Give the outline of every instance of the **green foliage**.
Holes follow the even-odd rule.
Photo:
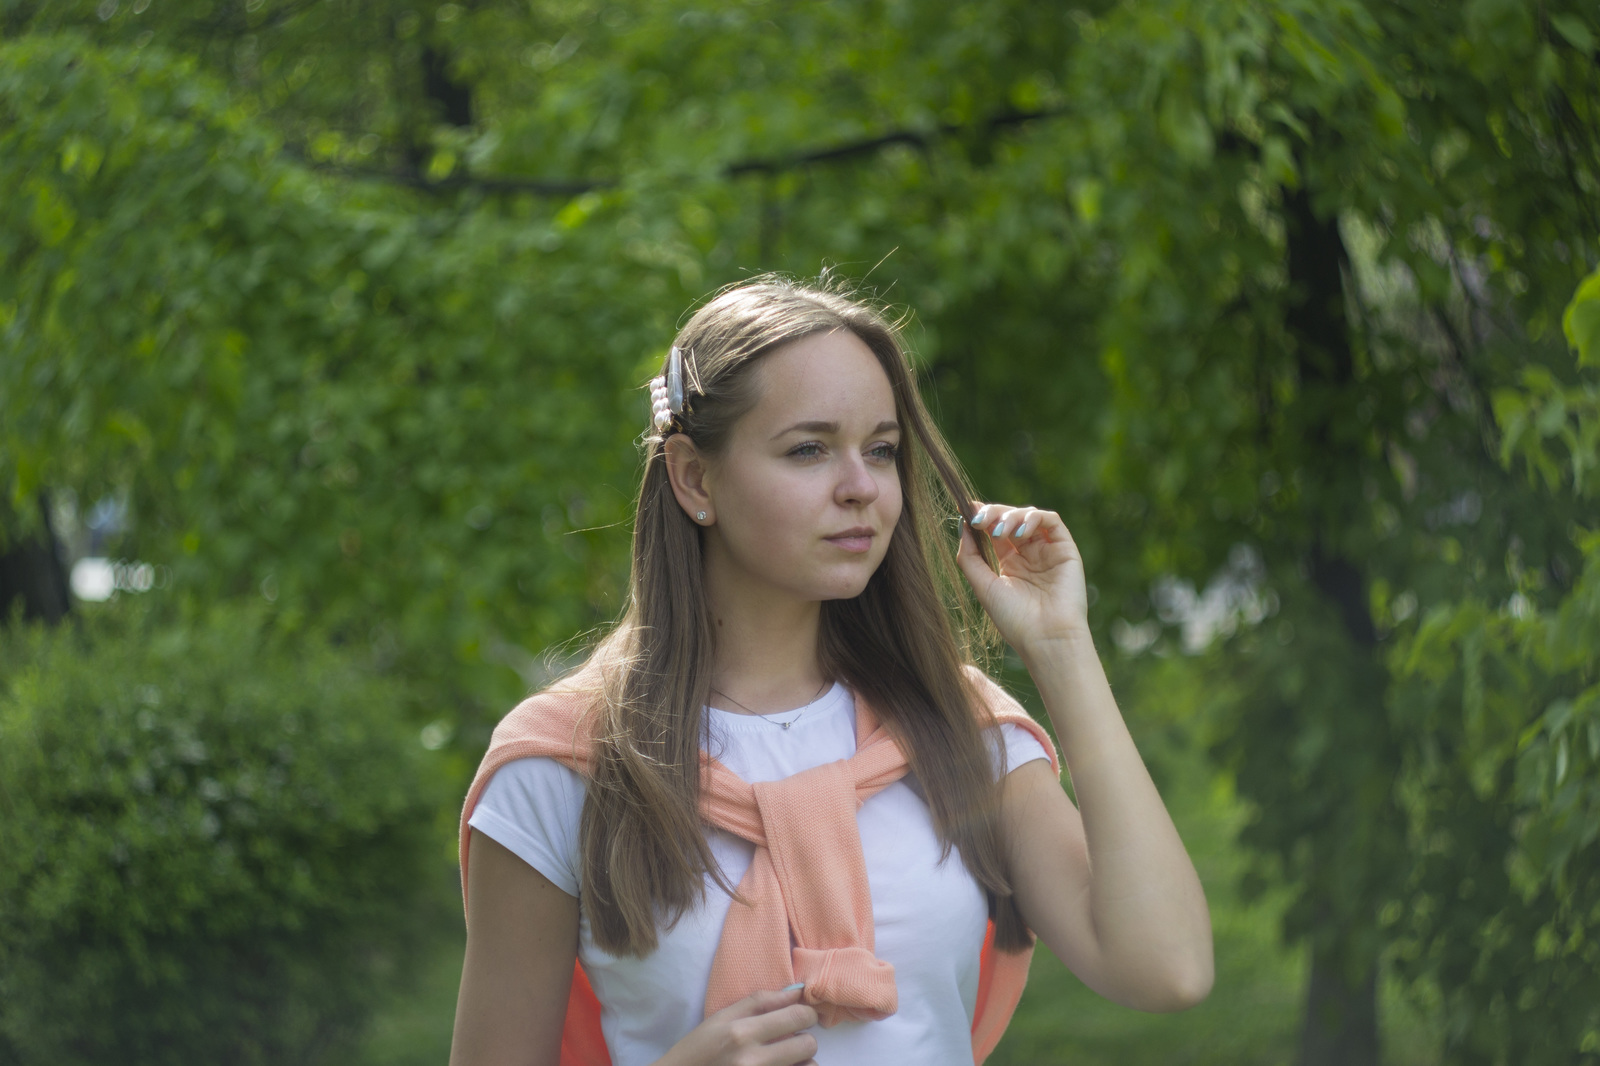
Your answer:
[[[1589,276],[1580,286],[1563,317],[1563,328],[1569,344],[1575,349],[1581,366],[1600,366],[1600,270]]]
[[[19,500],[42,484],[73,486],[88,499],[108,490],[131,493],[137,536],[123,548],[167,561],[179,586],[199,594],[264,595],[291,626],[310,616],[388,650],[390,660],[452,690],[458,662],[481,663],[508,644],[540,647],[612,613],[620,598],[618,539],[595,534],[625,514],[634,464],[629,440],[644,426],[645,402],[632,388],[667,323],[630,297],[601,308],[592,292],[651,293],[661,285],[585,249],[594,236],[573,219],[508,230],[492,213],[447,220],[414,215],[283,162],[274,140],[187,63],[150,50],[97,53],[77,38],[30,38],[4,46],[0,83],[0,185],[20,194],[0,197],[1,477]],[[689,298],[673,284],[667,302],[676,308]]]
[[[1396,699],[1397,716],[1432,740],[1416,753],[1405,780],[1405,800],[1420,853],[1413,869],[1414,889],[1405,905],[1400,958],[1410,973],[1427,973],[1443,992],[1448,1031],[1463,1061],[1506,1062],[1505,1049],[1516,1049],[1518,1063],[1565,1063],[1600,1059],[1600,884],[1600,686],[1595,686],[1595,636],[1600,627],[1600,563],[1590,537],[1590,563],[1559,610],[1518,617],[1471,601],[1432,612],[1408,647]]]
[[[182,624],[132,609],[56,631],[8,629],[0,700],[0,983],[0,1059],[19,1064],[337,1061],[373,1006],[396,984],[449,884],[439,767],[393,712],[402,695],[341,654],[303,639],[291,645],[268,635],[258,611],[217,610]]]
[[[1570,386],[1544,367],[1525,368],[1517,385],[1497,391],[1494,400],[1496,417],[1503,429],[1500,458],[1507,464],[1521,458],[1531,476],[1536,474],[1546,488],[1559,492],[1566,487],[1579,496],[1593,496],[1600,492],[1600,387],[1591,375]],[[1576,353],[1580,368],[1600,367],[1600,271],[1583,281],[1563,317],[1565,336]]]
[[[1536,574],[1501,608],[1472,595],[1432,609],[1414,634],[1395,649],[1394,718],[1425,741],[1413,751],[1404,784],[1405,805],[1420,852],[1404,914],[1403,965],[1435,981],[1443,996],[1451,1042],[1464,1061],[1499,1062],[1514,1048],[1517,1063],[1600,1062],[1600,609],[1600,534],[1576,525],[1571,535],[1584,560],[1582,569],[1558,598],[1536,607]],[[1547,371],[1525,372],[1523,390],[1507,389],[1496,395],[1506,463],[1522,457],[1530,474],[1554,493],[1592,499],[1600,492],[1592,474],[1600,417],[1593,377],[1565,388]],[[1580,364],[1591,366],[1580,322],[1596,296],[1593,278],[1581,284],[1564,318]]]

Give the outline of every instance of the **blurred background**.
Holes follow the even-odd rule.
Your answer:
[[[854,278],[904,314],[929,401],[985,496],[1061,510],[1085,552],[1096,638],[1130,722],[1205,879],[1216,928],[1218,981],[1209,1002],[1181,1016],[1145,1016],[1096,999],[1044,950],[996,1063],[1562,1064],[1600,1061],[1600,159],[1600,12],[1587,0],[941,0],[0,0],[0,1004],[0,1064],[445,1062],[463,945],[453,838],[461,796],[498,716],[564,666],[620,607],[647,378],[690,308],[714,288],[766,270]]]

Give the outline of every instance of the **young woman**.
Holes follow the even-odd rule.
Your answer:
[[[463,811],[462,870],[470,926],[451,1058],[454,1066],[611,1061],[616,1066],[765,1066],[980,1062],[998,1040],[1020,993],[1035,933],[1088,985],[1114,1001],[1151,1011],[1182,1009],[1203,1000],[1213,980],[1209,916],[1199,880],[1124,725],[1089,635],[1084,564],[1059,515],[1032,507],[976,503],[923,405],[895,329],[871,308],[837,293],[769,278],[721,293],[687,322],[659,379],[634,532],[631,595],[624,617],[575,673],[519,706],[499,726]],[[1050,738],[970,662],[966,639],[991,621],[1034,678],[1070,771],[1079,807],[1062,791]],[[948,543],[957,512],[962,518],[954,560],[988,618],[964,619]]]

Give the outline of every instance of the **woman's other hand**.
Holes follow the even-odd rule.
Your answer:
[[[802,988],[795,987],[785,990],[756,992],[711,1015],[679,1041],[655,1066],[815,1066],[816,1038],[805,1031],[818,1023],[815,1009],[800,1002]]]
[[[1035,651],[1058,641],[1079,639],[1087,635],[1087,587],[1082,556],[1057,512],[992,503],[978,504],[970,528],[963,524],[957,560],[980,602],[1006,640],[1027,661]],[[977,545],[973,529],[988,533],[997,556],[998,570],[990,570]]]

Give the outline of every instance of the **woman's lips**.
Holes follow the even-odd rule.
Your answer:
[[[864,553],[870,550],[873,534],[870,530],[848,530],[840,534],[823,538],[847,551],[854,553]]]

